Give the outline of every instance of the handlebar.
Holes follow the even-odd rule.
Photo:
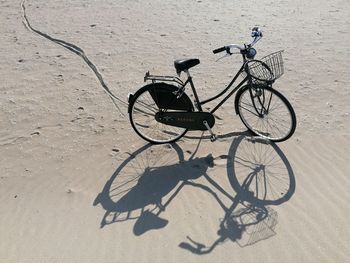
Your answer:
[[[248,48],[250,48],[254,45],[261,39],[263,35],[261,30],[257,27],[253,27],[255,28],[252,28],[251,36],[254,37],[253,41],[249,44],[244,44],[244,46],[240,46],[235,44],[232,44],[218,48],[214,50],[213,51],[214,54],[220,53],[221,52],[226,51],[226,53],[231,55],[232,54],[231,51],[232,48],[236,48],[242,51]]]
[[[227,47],[226,46],[213,50],[213,52],[214,54],[219,53],[226,50],[227,52]]]

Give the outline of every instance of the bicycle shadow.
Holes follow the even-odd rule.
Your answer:
[[[267,205],[279,205],[289,200],[295,191],[295,178],[291,167],[286,157],[277,145],[245,135],[241,135],[234,138],[228,154],[216,158],[227,158],[227,172],[230,184],[236,192],[236,196],[230,196],[212,177],[208,175],[207,170],[215,165],[215,158],[210,154],[204,157],[195,158],[200,142],[198,143],[197,148],[189,159],[185,161],[183,151],[177,144],[157,145],[147,144],[129,155],[126,159],[115,171],[93,203],[96,207],[99,203],[106,211],[101,221],[101,228],[107,225],[128,220],[135,220],[133,232],[137,236],[153,229],[160,229],[166,226],[168,221],[160,216],[185,185],[203,190],[212,196],[225,213],[217,231],[218,237],[210,246],[195,241],[188,236],[188,242],[180,242],[179,247],[190,251],[196,254],[208,254],[218,245],[228,240],[235,241],[242,247],[253,244],[261,240],[269,238],[275,234],[274,228],[277,223],[277,213]],[[231,200],[230,205],[226,206],[218,196],[216,192],[220,192]],[[201,184],[194,180],[200,177],[205,177],[207,184]]]
[[[220,204],[225,212],[220,224],[217,232],[218,238],[209,245],[198,242],[187,236],[188,242],[180,242],[179,247],[187,250],[199,255],[207,254],[214,250],[218,245],[228,240],[234,241],[241,247],[252,245],[262,240],[268,239],[276,234],[274,230],[277,223],[277,212],[267,205],[279,205],[289,200],[295,192],[296,183],[292,168],[286,157],[281,150],[276,144],[258,138],[243,136],[235,138],[230,148],[228,156],[227,169],[230,183],[237,194],[232,200],[232,204],[229,208]]]
[[[213,167],[213,158],[210,154],[206,157],[196,158],[194,156],[185,162],[183,152],[177,144],[157,145],[147,144],[131,154],[117,169],[105,185],[102,191],[96,198],[93,205],[100,204],[106,211],[101,222],[101,228],[112,223],[130,220],[136,220],[133,231],[135,235],[140,235],[151,229],[158,229],[163,227],[167,224],[167,220],[158,217],[166,208],[176,196],[187,181],[195,179],[203,175],[209,167]],[[164,198],[167,197],[167,201],[163,203]]]

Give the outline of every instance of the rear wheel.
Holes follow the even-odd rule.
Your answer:
[[[131,124],[133,128],[139,136],[148,141],[155,144],[168,143],[174,142],[184,136],[188,129],[168,125],[158,122],[155,117],[156,113],[160,111],[168,111],[184,112],[193,111],[193,106],[191,101],[186,94],[182,94],[181,98],[180,98],[182,105],[180,110],[176,109],[169,109],[166,105],[168,104],[163,100],[171,98],[169,102],[172,106],[171,108],[176,108],[176,97],[173,92],[179,88],[174,86],[165,84],[158,83],[153,85],[147,85],[136,92],[129,106],[129,115]]]
[[[286,140],[292,136],[296,127],[296,118],[295,113],[291,105],[288,101],[282,94],[268,86],[254,85],[251,87],[247,85],[241,89],[237,95],[236,101],[238,113],[245,126],[252,132],[257,135],[276,142],[280,142]]]

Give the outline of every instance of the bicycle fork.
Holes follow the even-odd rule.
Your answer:
[[[271,102],[272,97],[272,93],[269,98],[266,98],[265,93],[265,92],[259,89],[260,90],[256,90],[256,94],[253,94],[251,89],[250,92],[250,93],[253,105],[255,109],[255,110],[259,116],[259,117],[263,117],[264,115],[268,114]],[[261,108],[259,109],[257,105],[256,106],[255,98],[257,98],[259,105],[260,103]],[[265,103],[267,103],[267,107],[266,108]]]

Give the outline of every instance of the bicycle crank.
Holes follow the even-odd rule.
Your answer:
[[[215,134],[213,133],[206,120],[204,120],[203,123],[211,135],[210,138],[211,142],[213,142],[217,139]]]

